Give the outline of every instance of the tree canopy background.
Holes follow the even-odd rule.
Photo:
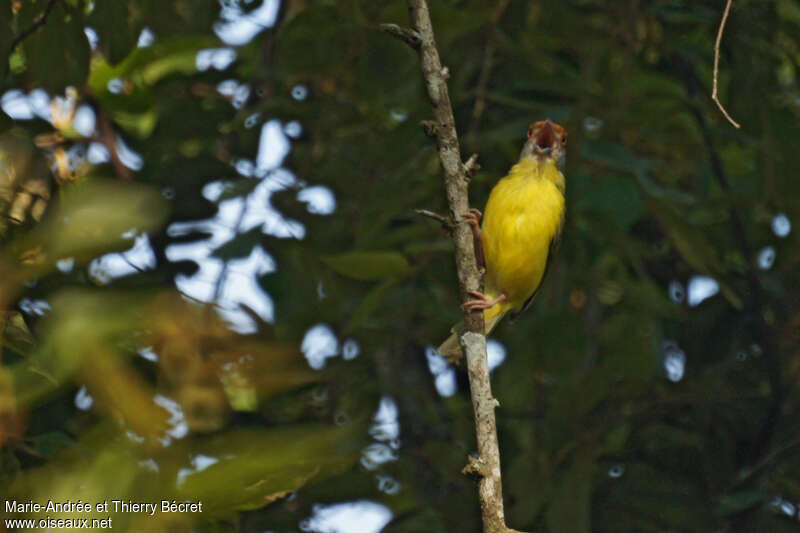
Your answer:
[[[445,210],[436,149],[417,125],[430,116],[415,53],[377,29],[381,22],[408,23],[404,1],[251,0],[90,2],[82,0],[0,0],[2,107],[0,117],[0,296],[3,359],[0,371],[0,466],[4,501],[202,500],[204,513],[91,513],[130,531],[480,531],[475,483],[459,474],[475,445],[466,378],[432,352],[459,317],[452,251],[446,231],[413,209]],[[796,531],[800,498],[799,358],[800,338],[798,195],[800,8],[794,0],[737,0],[721,46],[720,98],[743,129],[733,129],[710,100],[714,43],[723,1],[431,0],[431,10],[465,155],[478,152],[481,169],[471,182],[471,201],[482,208],[492,184],[515,163],[529,123],[549,116],[571,132],[566,174],[568,214],[563,243],[533,309],[495,331],[492,349],[508,523],[517,529],[555,532]],[[333,529],[331,515],[352,511],[345,528]]]

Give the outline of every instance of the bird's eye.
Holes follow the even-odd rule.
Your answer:
[[[561,142],[562,146],[566,146],[567,142],[567,138],[566,135],[564,135],[561,140]]]

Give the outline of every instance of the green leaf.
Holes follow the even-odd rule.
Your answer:
[[[167,204],[163,197],[155,191],[146,187],[110,182],[99,182],[79,187],[72,187],[64,194],[58,211],[24,240],[29,245],[39,244],[48,251],[52,258],[72,257],[88,259],[94,254],[118,247],[130,246],[130,242],[121,235],[131,230],[150,231],[160,227],[167,214]]]
[[[100,94],[108,93],[108,82],[113,79],[130,77],[133,84],[137,87],[152,86],[166,76],[177,73],[192,74],[197,72],[196,61],[196,55],[199,50],[219,46],[219,41],[213,37],[188,35],[157,42],[147,48],[136,48],[121,62],[117,65],[110,65],[107,61],[99,60],[94,64],[89,80],[89,84],[93,92]]]
[[[721,498],[717,506],[714,510],[714,513],[719,516],[725,516],[737,513],[752,507],[763,503],[770,499],[770,495],[762,491],[756,490],[745,490],[726,495]]]
[[[2,54],[2,59],[0,59],[0,85],[3,82],[8,70],[8,59],[7,55],[14,37],[14,33],[12,32],[10,23],[11,19],[8,15],[11,11],[11,0],[0,0],[0,54]],[[0,131],[5,129],[3,126],[4,122],[3,116],[7,118],[4,113],[0,112]]]
[[[256,411],[258,404],[257,389],[249,383],[245,377],[240,374],[232,373],[227,373],[220,376],[220,380],[223,385],[228,400],[232,409],[236,411],[252,412]]]
[[[575,211],[598,211],[608,215],[619,223],[620,227],[627,228],[640,218],[644,213],[644,209],[636,187],[631,179],[625,179],[618,177],[610,177],[603,179],[592,179],[582,175],[576,177],[571,175],[569,179],[573,182],[579,179],[582,186],[581,194],[578,199],[575,206]]]
[[[0,109],[0,133],[4,132],[13,126],[14,121],[4,112]],[[0,64],[0,80],[2,80],[3,73],[2,72],[3,66],[4,65]]]
[[[657,423],[649,426],[642,432],[643,436],[653,443],[652,448],[674,451],[675,448],[684,447],[693,450],[701,450],[703,445],[703,440],[701,435],[670,425]]]
[[[440,515],[434,508],[428,507],[408,515],[398,517],[380,531],[383,533],[417,533],[421,531],[428,533],[444,533],[447,529]]]
[[[715,246],[695,226],[691,225],[681,213],[672,205],[649,197],[646,203],[649,211],[660,221],[661,225],[674,247],[687,263],[698,272],[715,278],[720,285],[721,291],[727,300],[737,309],[741,309],[743,305],[741,298],[730,285],[726,283],[723,276],[724,271]]]
[[[10,312],[7,316],[0,338],[0,346],[7,347],[19,354],[27,355],[35,345],[35,339],[29,329],[21,313],[17,312]]]
[[[396,280],[406,275],[410,269],[409,263],[402,254],[395,252],[348,252],[340,254],[325,256],[321,260],[336,272],[343,276],[362,281],[389,280]]]
[[[638,155],[631,149],[623,145],[603,140],[588,140],[581,145],[580,156],[604,168],[632,174],[636,177],[637,182],[644,192],[653,197],[665,199],[686,204],[694,201],[692,196],[680,190],[667,188],[651,179],[650,173],[654,166],[654,160]]]
[[[254,247],[259,245],[263,236],[261,225],[243,233],[238,234],[235,238],[221,246],[213,251],[212,256],[224,259],[233,259],[246,257],[250,255]]]
[[[391,280],[387,280],[373,288],[362,300],[357,310],[342,332],[346,335],[351,334],[357,330],[370,315],[375,311],[390,289],[395,286],[395,282]]]
[[[44,340],[29,357],[11,367],[14,377],[19,405],[37,405],[65,383],[86,360],[102,339],[114,338],[129,331],[137,320],[143,304],[150,295],[145,291],[135,294],[72,288],[50,295],[49,301],[52,307],[42,326]]]
[[[556,485],[550,505],[547,512],[548,531],[562,533],[588,533],[590,529],[590,510],[592,482],[592,474],[594,466],[594,454],[588,449],[579,450],[570,467],[562,476]]]
[[[109,63],[115,64],[124,59],[136,44],[141,28],[133,27],[134,21],[131,11],[132,6],[135,2],[100,1],[94,3],[94,7],[88,21],[97,32],[99,39],[98,46]]]
[[[651,376],[655,368],[656,336],[656,326],[648,316],[637,313],[619,313],[609,317],[598,329],[597,338],[604,354],[604,362],[611,374],[630,379],[645,379]]]
[[[48,211],[48,216],[29,233],[21,234],[0,251],[0,261],[26,254],[30,257],[27,276],[42,275],[54,270],[58,259],[73,256],[78,265],[101,254],[131,247],[133,241],[123,235],[130,231],[149,232],[159,228],[168,214],[166,200],[154,190],[138,185],[98,181],[72,186],[63,192],[61,200],[56,208]],[[8,280],[20,285],[22,278]]]
[[[287,24],[282,26],[277,50],[279,63],[290,65],[295,73],[314,74],[341,64],[347,56],[347,44],[356,34],[352,18],[340,16],[337,6],[324,3],[303,10]],[[334,25],[331,21],[338,21]],[[303,49],[303,53],[297,52]]]
[[[628,148],[620,144],[602,140],[587,140],[581,145],[580,154],[583,157],[595,163],[609,168],[634,174],[644,172],[651,167],[651,161],[638,155]]]
[[[59,452],[65,448],[72,446],[74,442],[70,436],[60,431],[55,431],[34,436],[32,446],[41,456],[47,459],[52,459],[56,457]]]
[[[611,430],[605,435],[605,439],[598,451],[605,454],[620,454],[628,441],[631,432],[631,428],[629,424],[625,423],[618,426]]]
[[[45,23],[23,42],[28,73],[35,83],[41,84],[45,89],[59,93],[63,92],[66,86],[72,86],[78,89],[83,88],[89,73],[90,47],[84,31],[85,26],[81,12],[71,8],[64,2],[58,2],[52,10]]]
[[[192,453],[217,458],[218,462],[203,470],[189,474],[178,488],[179,497],[204,502],[204,511],[213,512],[259,508],[300,488],[315,478],[336,472],[352,464],[359,457],[353,431],[361,431],[361,427],[354,424],[347,428],[311,425],[259,430],[232,430],[192,445]]]

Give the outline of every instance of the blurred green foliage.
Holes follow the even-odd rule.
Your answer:
[[[47,90],[45,108],[32,121],[0,113],[0,447],[3,500],[200,500],[206,505],[202,515],[114,515],[117,529],[133,531],[295,531],[316,505],[366,499],[387,505],[394,515],[384,532],[480,531],[474,482],[459,474],[475,444],[466,377],[459,369],[455,396],[437,395],[426,354],[459,318],[452,250],[446,230],[413,212],[418,208],[446,211],[437,153],[417,124],[431,116],[415,52],[377,29],[381,22],[408,24],[404,1],[283,0],[273,24],[253,17],[266,6],[259,0],[90,2],[82,0],[0,0],[0,75],[4,110],[36,88]],[[471,182],[471,202],[481,208],[492,186],[515,162],[529,123],[549,116],[571,133],[566,173],[568,214],[562,246],[532,310],[494,332],[508,354],[493,374],[503,465],[507,522],[517,530],[554,532],[795,531],[800,493],[800,398],[797,387],[800,317],[798,232],[772,228],[800,220],[794,158],[799,150],[800,7],[792,0],[735,1],[721,49],[720,97],[742,129],[733,129],[710,100],[713,50],[722,1],[643,0],[639,2],[430,0],[438,47],[450,74],[450,90],[464,155],[476,152],[482,168]],[[222,300],[224,279],[256,251],[265,250],[276,267],[259,270],[258,283],[274,303],[274,319],[245,304],[240,308],[258,327],[257,333],[235,334],[214,310]],[[208,305],[179,295],[174,281],[198,274],[197,258],[169,258],[176,245],[206,242],[214,224],[200,223],[233,205],[242,211],[229,239],[209,252],[220,267]],[[147,235],[155,265],[107,280],[91,268],[93,258],[131,248],[133,235]],[[400,433],[393,460],[369,465],[367,449],[384,444],[370,424],[382,396],[397,404]],[[323,322],[338,338],[325,356],[344,355],[313,367],[303,356],[305,332]],[[279,169],[258,162],[281,146],[258,147],[270,121],[289,135],[290,151]],[[321,213],[303,193],[309,186],[324,186],[335,196],[335,211]],[[219,38],[233,21],[256,26],[256,36],[230,47]],[[247,222],[249,211],[274,207],[286,231]],[[201,55],[228,47],[236,56],[230,65],[199,69]],[[77,127],[74,113],[84,104],[94,112],[91,132]],[[698,280],[713,278],[718,292],[698,303]],[[92,163],[84,156],[92,144],[108,153],[107,161]],[[259,197],[259,187],[290,174],[296,176]],[[132,164],[118,139],[142,158]],[[153,42],[137,45],[146,28]],[[150,349],[158,361],[138,356]]]

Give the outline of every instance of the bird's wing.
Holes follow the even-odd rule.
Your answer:
[[[550,242],[548,253],[543,274],[539,284],[533,293],[525,302],[520,310],[520,311],[510,314],[510,319],[512,322],[523,312],[529,308],[537,293],[547,277],[553,257],[560,244],[565,217],[562,217],[560,222]]]

